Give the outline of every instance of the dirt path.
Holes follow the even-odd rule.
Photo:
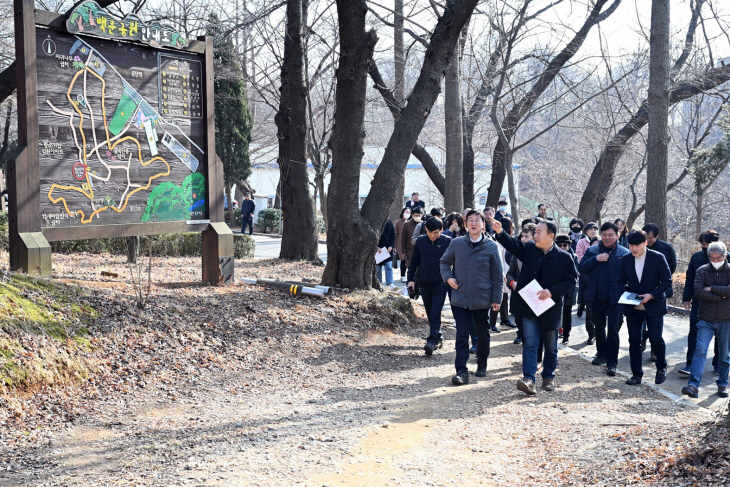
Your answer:
[[[104,406],[62,434],[55,435],[50,446],[25,453],[35,467],[0,474],[0,485],[306,485],[310,486],[401,485],[584,485],[578,480],[584,472],[636,461],[656,448],[672,449],[688,441],[692,428],[709,417],[705,413],[680,406],[643,387],[631,388],[618,379],[605,377],[577,356],[561,355],[558,390],[527,398],[513,387],[520,372],[518,346],[511,343],[514,334],[506,332],[493,337],[488,377],[459,388],[448,385],[453,369],[453,342],[448,340],[443,352],[429,359],[422,356],[420,338],[394,333],[373,333],[355,341],[335,341],[315,356],[301,357],[293,364],[296,374],[321,376],[315,386],[299,387],[272,375],[268,385],[257,393],[243,386],[257,376],[246,371],[206,373],[188,393],[173,401],[154,393],[131,393],[119,407]]]

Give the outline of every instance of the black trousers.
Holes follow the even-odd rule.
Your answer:
[[[503,298],[501,303],[499,312],[494,311],[490,309],[490,318],[489,318],[491,326],[496,326],[497,322],[497,315],[499,314],[501,322],[505,322],[509,321],[508,304],[508,294],[503,292]]]
[[[564,339],[568,340],[572,327],[572,300],[566,297],[563,304],[562,315],[562,321],[563,335]]]

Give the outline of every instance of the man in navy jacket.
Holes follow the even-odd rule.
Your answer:
[[[425,222],[427,234],[419,237],[416,242],[408,271],[408,287],[414,289],[417,284],[423,301],[430,327],[430,332],[423,350],[429,356],[433,354],[434,350],[441,348],[443,343],[441,329],[441,313],[449,287],[442,279],[440,269],[440,260],[452,241],[450,237],[442,235],[443,224],[440,218],[434,217]]]
[[[662,337],[663,327],[663,317],[668,311],[665,294],[672,284],[670,268],[665,258],[661,253],[647,249],[645,231],[631,231],[627,237],[631,254],[622,257],[619,282],[628,292],[637,294],[642,303],[637,306],[624,304],[624,314],[626,315],[629,334],[629,347],[632,376],[626,383],[630,385],[640,384],[643,376],[641,339],[643,322],[647,322],[648,334],[656,359],[657,369],[655,383],[660,384],[666,380],[666,347]]]
[[[554,243],[557,227],[553,221],[543,221],[537,225],[534,236],[534,242],[522,242],[519,237],[510,237],[503,231],[501,222],[492,219],[491,224],[496,236],[496,241],[514,256],[522,261],[522,268],[512,298],[512,309],[516,315],[522,316],[524,341],[523,354],[523,378],[517,382],[517,388],[529,395],[536,395],[535,376],[537,369],[537,352],[539,340],[542,335],[545,348],[542,375],[542,388],[548,392],[555,389],[555,370],[557,366],[558,348],[557,343],[563,305],[563,296],[575,289],[577,273],[573,259],[569,253],[559,249]],[[543,289],[537,294],[540,300],[551,298],[556,304],[543,312],[540,316],[536,316],[532,309],[518,292],[527,285],[535,279]]]
[[[619,329],[621,318],[621,305],[617,303],[623,292],[623,285],[619,283],[621,258],[630,253],[627,249],[617,244],[618,232],[618,226],[608,221],[601,226],[601,243],[588,248],[579,266],[580,274],[587,277],[586,300],[593,303],[591,308],[595,329],[597,354],[592,363],[596,365],[607,365],[606,371],[609,376],[615,376],[618,358],[619,346]]]

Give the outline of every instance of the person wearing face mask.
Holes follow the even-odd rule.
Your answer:
[[[570,229],[568,235],[571,240],[571,248],[574,253],[576,251],[576,247],[578,243],[584,236],[583,232],[584,222],[579,218],[575,218],[569,223]]]
[[[403,249],[401,237],[403,226],[410,217],[411,213],[411,209],[405,208],[400,212],[400,217],[394,224],[396,235],[396,262],[400,261],[401,281],[405,282],[406,278],[407,268],[405,264],[405,250]]]
[[[413,254],[414,245],[412,241],[412,238],[417,226],[422,221],[423,211],[420,207],[417,206],[411,210],[411,217],[403,226],[401,234],[401,245],[406,258],[406,267],[410,266],[410,261]]]
[[[428,215],[417,225],[411,238],[412,244],[415,245],[417,239],[421,236],[426,234],[425,224],[430,218],[435,217],[441,219],[443,215],[440,208],[432,208],[429,215]]]
[[[504,218],[508,218],[512,221],[512,216],[507,211],[507,206],[508,204],[506,200],[503,199],[498,202],[497,210],[494,216],[495,219],[501,222]]]
[[[646,243],[646,233],[642,231],[632,231],[628,235],[630,253],[621,258],[620,267],[619,284],[625,291],[636,294],[641,301],[639,305],[625,304],[623,310],[626,318],[629,335],[629,351],[632,376],[625,384],[632,385],[641,384],[643,375],[642,358],[642,324],[647,323],[649,338],[656,356],[656,370],[655,384],[662,384],[666,379],[666,347],[663,337],[663,318],[668,312],[665,293],[672,285],[671,272],[665,258],[661,253],[648,249]]]
[[[623,286],[619,283],[620,273],[620,260],[630,252],[623,247],[617,244],[618,227],[609,221],[601,226],[601,242],[587,250],[579,266],[579,271],[587,280],[585,300],[592,303],[591,308],[593,322],[595,327],[596,345],[597,352],[592,365],[606,365],[606,373],[610,376],[616,376],[619,347],[619,326],[622,307],[618,302],[623,292]]]
[[[728,397],[728,374],[730,370],[730,290],[730,267],[727,262],[727,250],[723,242],[718,241],[710,244],[707,249],[709,264],[704,265],[697,269],[694,285],[694,297],[700,301],[697,342],[691,368],[690,378],[687,386],[682,389],[682,393],[697,399],[700,385],[705,366],[709,343],[714,338],[718,345],[719,357],[717,371],[719,376],[716,382],[718,389],[717,393],[721,397]]]
[[[720,235],[713,230],[709,230],[702,233],[699,237],[699,242],[702,248],[691,256],[686,273],[686,277],[683,292],[683,305],[686,310],[690,311],[689,328],[687,343],[686,366],[682,368],[678,371],[680,375],[689,376],[691,371],[692,362],[697,344],[697,339],[700,301],[694,297],[694,282],[697,270],[702,266],[709,263],[708,250],[709,245],[720,240]],[[718,354],[717,345],[717,341],[715,341],[715,352],[712,364],[716,367]]]

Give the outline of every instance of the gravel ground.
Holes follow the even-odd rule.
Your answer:
[[[104,311],[93,338],[101,365],[90,382],[74,387],[46,389],[22,396],[1,398],[6,414],[0,417],[0,486],[21,485],[263,485],[644,485],[660,481],[670,459],[702,447],[714,417],[704,410],[678,405],[646,387],[628,387],[622,378],[609,378],[577,356],[560,351],[557,391],[528,397],[517,391],[514,384],[521,374],[521,349],[510,330],[493,336],[487,377],[461,387],[452,387],[454,335],[449,313],[445,313],[445,347],[428,359],[421,350],[427,327],[422,307],[416,305],[415,316],[396,299],[369,293],[320,300],[292,297],[253,286],[210,287],[191,284],[200,279],[200,259],[156,258],[153,273],[155,291],[146,310],[137,310],[123,257],[86,254],[54,256],[54,278],[85,287],[90,302]],[[266,260],[237,263],[237,276],[319,278],[322,267]],[[118,278],[101,278],[101,270],[118,274]]]

